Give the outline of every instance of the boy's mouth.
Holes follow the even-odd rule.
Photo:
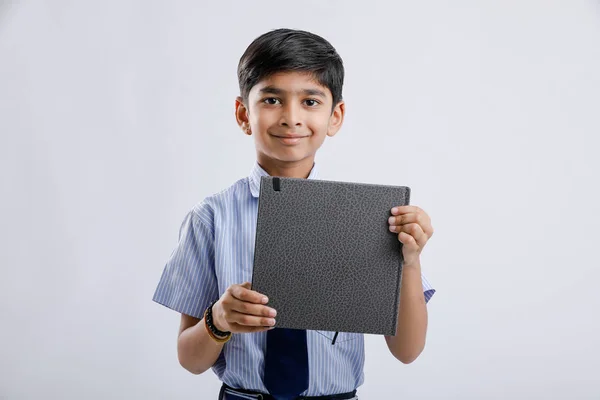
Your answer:
[[[299,143],[302,139],[309,137],[307,136],[291,135],[283,136],[279,136],[273,135],[273,137],[274,137],[283,143],[291,145]]]

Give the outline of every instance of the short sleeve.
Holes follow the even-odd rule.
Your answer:
[[[426,303],[429,301],[436,291],[432,286],[423,273],[422,272],[421,276],[424,295]]]
[[[211,229],[205,220],[200,218],[192,208],[188,213],[181,224],[178,243],[166,264],[153,297],[154,301],[176,311],[198,318],[202,318],[205,310],[212,301],[218,299],[218,288],[214,265],[214,236]]]

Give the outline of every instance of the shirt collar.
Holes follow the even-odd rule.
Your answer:
[[[270,176],[259,164],[256,160],[249,177],[249,184],[251,193],[253,197],[258,198],[259,196],[260,185],[260,181],[262,176]],[[317,170],[316,163],[313,163],[313,167],[307,179],[315,179],[317,176]]]

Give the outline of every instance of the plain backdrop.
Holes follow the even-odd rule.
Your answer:
[[[405,366],[391,356],[382,336],[366,335],[365,383],[359,389],[360,399],[600,399],[599,247],[600,7],[597,1],[331,1],[276,2],[272,1],[53,1],[0,2],[0,174],[1,180],[0,399],[216,399],[220,383],[211,370],[196,377],[179,366],[175,352],[179,314],[150,301],[163,268],[177,241],[179,228],[187,211],[196,203],[247,175],[255,159],[253,139],[244,135],[234,121],[234,101],[238,91],[236,69],[240,56],[255,36],[282,27],[310,30],[332,42],[345,62],[347,118],[338,136],[328,139],[317,155],[321,179],[405,185],[412,187],[411,203],[429,212],[436,233],[422,253],[423,270],[437,291],[429,306],[429,326],[426,349],[414,363]]]

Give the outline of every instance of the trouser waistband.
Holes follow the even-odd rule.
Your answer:
[[[237,388],[233,388],[223,382],[219,395],[219,400],[276,400],[272,395],[265,393],[258,392]],[[351,391],[353,392],[341,393],[332,395],[320,396],[298,396],[293,400],[348,400],[356,398],[356,390]]]

